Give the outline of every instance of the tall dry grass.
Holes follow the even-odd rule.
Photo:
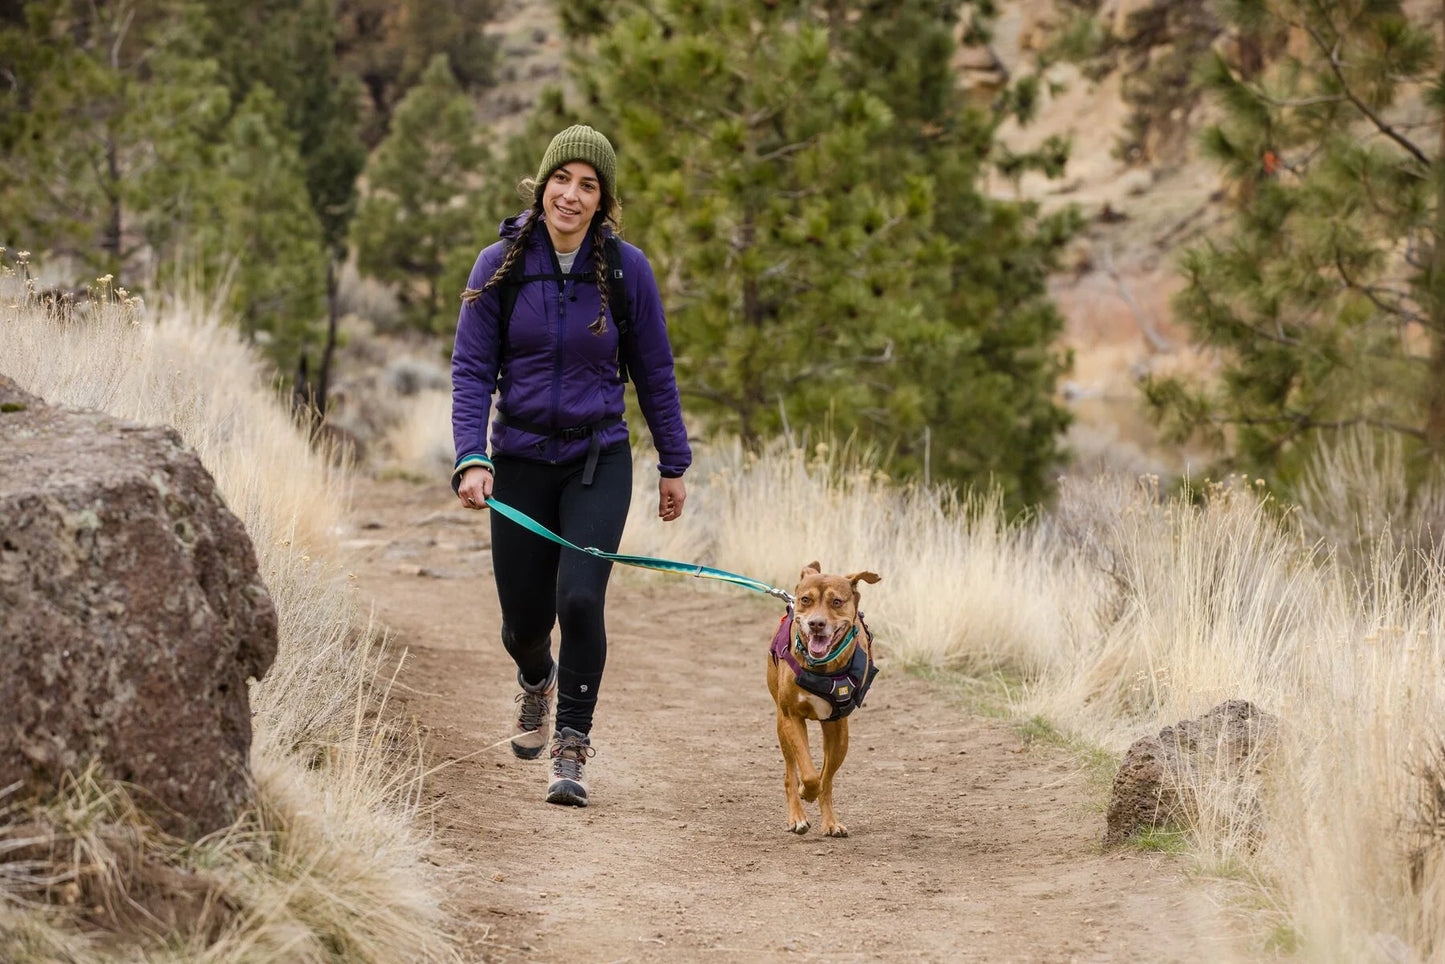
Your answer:
[[[99,409],[126,419],[174,426],[213,474],[229,508],[246,524],[280,619],[280,645],[274,666],[253,690],[253,768],[259,785],[256,811],[230,831],[192,848],[143,828],[134,811],[116,803],[124,791],[93,779],[79,782],[46,807],[11,822],[12,831],[0,838],[0,956],[6,960],[435,961],[452,957],[438,909],[439,885],[427,860],[428,838],[418,822],[420,761],[395,748],[409,745],[374,719],[388,660],[337,562],[336,533],[346,497],[346,474],[312,451],[268,385],[261,366],[201,298],[182,299],[150,311],[125,292],[98,278],[92,297],[71,310],[48,310],[36,300],[23,267],[0,267],[0,372],[52,403]],[[122,837],[131,853],[202,881],[210,894],[207,912],[178,930],[154,922],[131,929],[140,949],[101,950],[106,945],[84,935],[95,922],[87,900],[65,901],[66,888],[93,879],[107,883],[96,892],[136,904],[126,894],[126,875],[108,875],[106,848]],[[68,859],[46,866],[6,859],[40,848]],[[41,840],[17,840],[13,826]]]
[[[1221,781],[1200,787],[1204,817],[1188,839],[1200,869],[1244,882],[1276,943],[1315,961],[1445,959],[1445,693],[1440,677],[1445,648],[1445,566],[1427,538],[1381,540],[1380,533],[1428,529],[1429,499],[1407,520],[1383,521],[1381,513],[1349,523],[1343,494],[1385,487],[1399,466],[1345,447],[1317,464],[1307,506],[1280,506],[1258,485],[1243,479],[1170,494],[1153,479],[1065,480],[1056,506],[1037,519],[1006,520],[993,499],[893,484],[858,447],[772,448],[759,458],[726,444],[702,448],[690,474],[687,522],[665,526],[655,520],[655,473],[640,459],[626,551],[713,564],[789,587],[803,563],[818,557],[829,571],[876,569],[884,581],[867,589],[864,606],[887,654],[911,664],[945,666],[1012,680],[1013,711],[1023,718],[1043,717],[1059,732],[1120,755],[1130,742],[1230,698],[1248,699],[1281,719],[1281,744],[1269,765],[1263,838],[1239,810],[1238,787]],[[1365,534],[1338,553],[1326,537],[1343,527]]]

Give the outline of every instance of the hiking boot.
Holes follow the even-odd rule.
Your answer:
[[[586,759],[595,753],[587,736],[567,727],[562,727],[553,738],[551,753],[550,781],[546,796],[546,802],[557,804],[584,807],[588,805],[588,792],[583,770]]]
[[[538,758],[547,743],[550,725],[551,705],[557,688],[557,667],[555,662],[547,679],[536,685],[527,684],[519,671],[518,682],[522,690],[514,700],[519,704],[515,734],[511,739],[511,748],[516,757],[529,760]]]

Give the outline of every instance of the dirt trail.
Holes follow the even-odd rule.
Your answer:
[[[543,804],[544,763],[516,761],[505,746],[474,752],[509,735],[515,682],[499,640],[485,516],[461,511],[443,486],[359,480],[346,545],[348,565],[407,658],[392,698],[424,728],[433,762],[460,760],[436,773],[431,790],[441,857],[461,870],[454,902],[468,959],[492,961],[1212,961],[1240,959],[1224,917],[1169,859],[1135,852],[1100,855],[1101,801],[1063,750],[1024,744],[1008,725],[971,716],[936,685],[885,668],[852,725],[852,751],[838,777],[834,799],[850,838],[786,833],[781,761],[764,674],[767,644],[780,612],[775,602],[743,591],[705,592],[694,581],[615,577],[609,599],[609,662],[593,737],[599,753],[587,767],[594,801],[585,811]]]

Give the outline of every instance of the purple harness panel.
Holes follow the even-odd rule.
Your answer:
[[[773,639],[770,651],[774,661],[786,660],[795,672],[799,669],[799,665],[791,652],[791,645],[793,614],[790,610],[782,619]]]

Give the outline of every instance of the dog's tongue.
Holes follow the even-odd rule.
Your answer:
[[[815,658],[825,655],[830,648],[831,642],[831,637],[825,634],[810,634],[808,642],[808,646],[809,654]]]

